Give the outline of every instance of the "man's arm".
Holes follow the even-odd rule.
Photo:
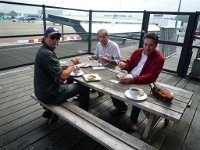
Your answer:
[[[116,60],[108,59],[108,58],[104,56],[100,56],[100,58],[99,59],[104,62],[114,65],[118,65],[118,61],[117,63]]]
[[[137,51],[134,51],[129,58],[125,61],[124,62],[125,64],[124,69],[128,71],[129,72],[137,65],[140,59],[140,57],[138,55],[137,53],[136,55]]]
[[[122,60],[120,52],[120,49],[118,45],[116,44],[118,43],[114,43],[114,49],[113,53],[114,51],[113,57],[112,61],[113,59],[116,63],[114,64],[117,64]]]
[[[78,64],[80,62],[80,58],[78,57],[74,57],[76,58],[73,58],[70,62],[69,66],[65,69],[64,69],[58,78],[59,81],[63,81],[67,80],[70,75],[70,74],[73,70],[77,63]]]

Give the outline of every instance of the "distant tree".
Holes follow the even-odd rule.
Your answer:
[[[182,27],[184,23],[188,23],[188,20],[189,16],[183,15],[178,15],[178,17],[177,15],[175,19],[178,21],[181,21],[181,25]]]
[[[7,14],[12,17],[10,18],[15,18],[13,17],[17,16],[17,12],[16,12],[12,10],[13,11],[11,11]]]

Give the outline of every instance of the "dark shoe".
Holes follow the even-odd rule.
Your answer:
[[[167,126],[169,124],[169,120],[167,119],[165,119],[164,126]]]
[[[56,123],[58,120],[59,116],[58,116],[54,114],[49,120],[48,123],[53,124],[51,123]]]
[[[90,93],[95,93],[96,91],[94,89],[90,89]]]
[[[136,122],[132,122],[130,123],[130,127],[131,131],[137,131],[138,129],[138,127],[139,125],[137,121]]]
[[[78,96],[75,96],[73,97],[73,101],[79,101],[80,97],[79,94]]]
[[[127,107],[116,107],[116,108],[110,111],[110,113],[118,115],[119,114],[126,113],[127,109]]]
[[[53,113],[49,110],[45,110],[42,115],[42,117],[46,118],[50,118],[51,117]]]
[[[104,93],[98,92],[99,97],[100,97],[104,96]]]

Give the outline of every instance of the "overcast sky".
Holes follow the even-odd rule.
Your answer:
[[[23,3],[36,4],[43,4],[52,6],[56,6],[68,8],[84,9],[89,10],[87,9],[98,10],[120,10],[129,11],[127,10],[134,11],[141,11],[145,10],[160,11],[177,11],[178,9],[178,5],[180,0],[23,0]],[[192,12],[196,11],[200,11],[200,5],[199,0],[182,0],[180,11],[190,11]],[[22,2],[21,0],[20,0],[5,0],[3,1]],[[0,11],[6,9],[5,7],[0,7]]]

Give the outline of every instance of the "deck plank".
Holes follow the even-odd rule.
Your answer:
[[[16,112],[20,110],[24,109],[30,106],[31,105],[33,105],[37,103],[38,102],[31,100],[33,99],[28,99],[28,101],[26,97],[25,100],[26,101],[18,102],[20,101],[16,101],[15,100],[16,104],[11,104],[13,105],[5,108],[6,109],[0,110],[0,118]]]
[[[9,91],[7,92],[1,93],[0,98],[1,99],[11,96],[18,94],[18,93],[26,91],[31,89],[32,90],[33,89],[33,85],[27,85],[29,86],[24,86],[20,88],[14,89],[12,91],[12,95]]]
[[[2,137],[1,135],[1,138],[0,147],[4,146],[12,142],[25,135],[26,134],[27,134],[42,126],[42,125],[46,124],[46,119],[45,119],[41,117],[40,117],[36,119],[30,122],[29,122],[26,124],[17,128],[11,132],[8,133],[3,135]]]
[[[25,92],[21,91],[22,92],[17,93],[14,95],[10,95],[1,99],[0,104],[0,110],[4,109],[13,105],[13,101],[16,105],[19,101],[19,103],[23,101],[25,101],[29,99],[30,99],[30,98],[29,94],[33,93],[33,89],[31,87],[31,89]]]
[[[184,89],[191,91],[193,91],[195,87],[198,82],[198,81],[193,80],[189,80],[188,84],[186,85]]]
[[[20,127],[21,126],[22,126],[40,117],[42,113],[42,111],[44,110],[40,109],[36,111],[31,113],[32,114],[29,114],[18,119],[8,123],[9,124],[6,124],[0,127],[1,131],[0,129],[0,136],[1,136],[9,132],[11,132]]]
[[[12,86],[7,87],[9,86],[5,87],[5,86],[0,90],[0,94],[7,93],[5,92],[10,93],[10,91],[11,91],[21,88],[28,86],[33,84],[33,80],[28,80],[30,79],[26,80],[23,80],[23,83],[20,83],[19,85],[19,83]]]
[[[80,142],[86,138],[86,135],[83,133],[77,130],[76,131],[69,135],[68,135],[62,139],[57,143],[51,146],[51,150],[59,150],[57,149],[62,150],[67,150],[71,149],[80,143]]]
[[[84,150],[87,150],[85,149],[89,150],[93,150],[100,145],[98,144],[100,143],[98,143],[91,138],[89,137],[88,137],[84,139],[78,144],[74,147],[73,146],[72,150],[80,150],[80,148]],[[101,147],[103,147],[102,145]]]
[[[176,87],[181,88],[186,88],[184,87],[188,84],[189,80],[185,78],[182,78],[176,85]]]
[[[39,104],[37,102],[36,104],[31,106],[32,107],[28,107],[24,109],[20,110],[13,114],[10,114],[6,116],[0,118],[0,126],[1,126],[10,122],[24,116],[37,110],[38,110],[38,108]]]
[[[72,126],[69,124],[67,123],[65,124],[59,128],[54,132],[52,132],[50,133],[40,140],[37,141],[26,147],[24,150],[28,150],[33,149],[37,150],[52,149],[52,147],[58,143],[59,143],[60,140],[64,139],[68,136],[69,136],[74,132],[75,132],[76,129]]]
[[[161,80],[159,81],[161,82],[169,85],[174,86],[178,83],[181,78],[177,76],[172,74],[169,74],[166,76]]]
[[[40,139],[41,138],[42,138],[51,132],[55,131],[58,128],[62,125],[64,124],[61,122],[59,122],[55,124],[45,124],[42,126],[38,128],[32,132],[28,133],[21,137],[16,140],[15,140],[10,143],[6,145],[1,148],[2,150],[11,149],[9,150],[14,149],[23,149],[32,143]]]

